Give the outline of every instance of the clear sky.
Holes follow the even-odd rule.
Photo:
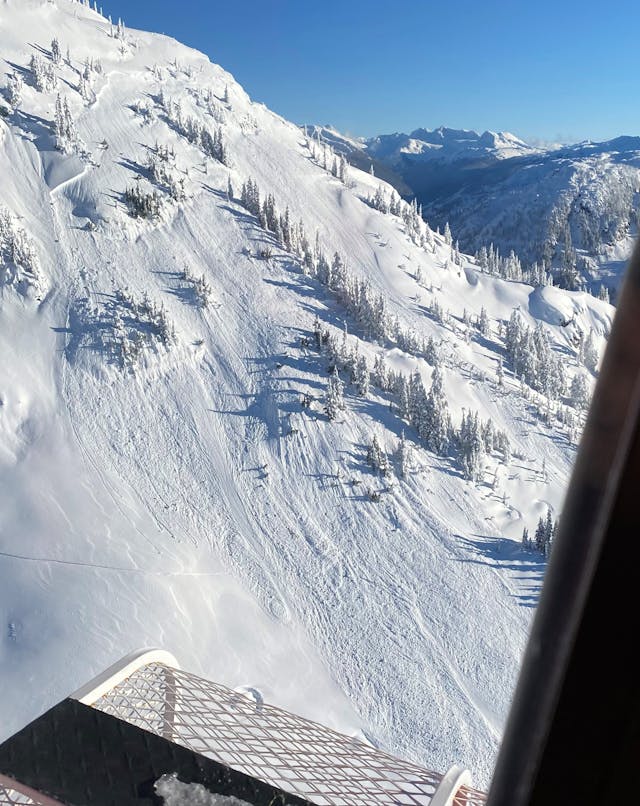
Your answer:
[[[128,26],[163,32],[197,48],[232,73],[252,97],[295,123],[329,123],[346,132],[363,136],[443,125],[459,128],[509,130],[526,139],[555,141],[600,140],[623,134],[640,134],[640,60],[637,53],[640,34],[640,3],[548,0],[521,2],[429,0],[167,0],[102,0],[105,13],[123,17]]]

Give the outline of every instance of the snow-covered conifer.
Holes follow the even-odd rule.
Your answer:
[[[53,63],[45,60],[38,54],[33,54],[31,58],[30,67],[34,83],[37,89],[42,92],[50,92],[56,89],[57,83],[57,79]]]
[[[408,477],[414,468],[413,448],[406,438],[403,429],[394,455],[398,476],[404,479]]]
[[[429,336],[424,349],[425,358],[430,365],[434,367],[439,365],[440,360],[438,351],[434,340],[432,336]]]
[[[9,75],[7,90],[7,101],[14,110],[20,106],[22,99],[22,92],[24,83],[20,75],[15,71]]]
[[[575,250],[573,247],[570,227],[567,221],[565,226],[564,233],[563,264],[562,278],[564,287],[570,290],[574,290],[577,288],[578,274],[576,265],[577,257]]]
[[[370,443],[367,449],[367,462],[375,471],[384,475],[389,472],[389,463],[388,458],[384,449],[380,443],[376,434],[374,434]]]
[[[494,445],[495,449],[501,452],[503,464],[508,465],[511,460],[511,446],[510,441],[506,432],[500,429],[495,431],[494,436]]]
[[[39,257],[32,239],[23,228],[19,226],[13,215],[4,207],[0,204],[0,267],[2,271],[0,277],[5,285],[14,285],[23,291],[34,290],[38,295],[43,289],[43,279],[41,274]]]
[[[343,384],[340,378],[336,367],[335,366],[329,379],[325,400],[325,412],[329,420],[335,420],[340,412],[345,408],[343,393]]]
[[[487,270],[488,266],[488,255],[486,247],[484,244],[476,254],[476,261],[478,266],[483,270]]]
[[[340,155],[339,159],[338,170],[338,178],[344,183],[346,183],[347,177],[347,161],[344,155]]]
[[[478,329],[483,336],[490,336],[490,322],[486,310],[483,305],[478,319]]]
[[[537,525],[534,537],[534,545],[537,551],[543,553],[545,552],[546,544],[547,537],[545,527],[545,522],[542,517],[540,517]]]
[[[425,436],[427,425],[425,421],[427,401],[427,395],[419,370],[416,368],[410,377],[408,384],[408,420],[416,429],[420,436]]]
[[[591,372],[595,372],[596,371],[599,358],[598,350],[594,338],[593,330],[591,329],[584,343],[583,352],[583,359],[585,367]]]
[[[374,360],[373,373],[373,381],[376,386],[384,391],[388,390],[389,386],[389,375],[387,366],[383,354],[378,354]]]
[[[52,59],[55,64],[60,64],[62,58],[59,40],[55,37],[51,42],[51,53]]]
[[[365,356],[359,356],[355,362],[354,371],[354,381],[358,395],[365,398],[369,392],[370,373],[367,361]]]
[[[488,419],[482,427],[482,437],[485,451],[489,456],[493,453],[495,442],[495,430],[492,419]]]
[[[571,382],[569,394],[571,405],[580,411],[584,410],[588,407],[590,397],[589,386],[586,375],[583,371],[578,370],[575,374]]]
[[[90,84],[84,74],[81,74],[79,78],[78,91],[82,98],[86,101],[90,101],[93,94],[91,90]]]
[[[484,467],[484,455],[482,438],[478,414],[469,412],[464,415],[459,433],[459,440],[462,470],[466,479],[477,482],[482,479]]]
[[[146,218],[151,219],[155,218],[159,215],[161,207],[161,199],[157,192],[145,193],[137,185],[126,190],[124,194],[124,199],[128,206],[131,216],[135,218]]]
[[[440,455],[446,455],[449,447],[449,441],[451,429],[451,424],[447,401],[444,390],[444,380],[441,368],[437,365],[433,369],[431,386],[427,397],[423,425],[425,438],[427,445],[431,450]]]
[[[396,379],[396,382],[393,390],[397,398],[398,413],[401,418],[410,421],[410,413],[411,405],[409,384],[406,378],[403,374],[399,374]]]

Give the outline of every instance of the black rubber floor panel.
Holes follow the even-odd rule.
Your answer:
[[[213,793],[234,796],[255,806],[313,806],[309,802],[260,781],[73,699],[66,699],[30,724],[0,746],[0,773],[20,782],[69,806],[122,806],[164,803],[154,792],[154,783],[164,774],[176,773],[179,780],[188,783],[200,783]]]

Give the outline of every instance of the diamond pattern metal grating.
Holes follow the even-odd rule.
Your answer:
[[[363,743],[275,707],[259,702],[219,684],[208,681],[186,672],[151,663],[140,669],[96,702],[94,706],[255,777],[304,797],[321,806],[428,806],[443,776],[376,750]],[[478,806],[485,803],[485,795],[473,790],[460,789],[455,806]]]
[[[266,782],[308,799],[319,806],[429,806],[443,776],[374,749],[361,742],[220,685],[159,663],[151,663],[141,667],[93,703],[94,707]],[[486,795],[462,786],[450,803],[454,806],[484,806]],[[0,806],[36,803],[22,795],[0,787]]]
[[[6,789],[0,786],[0,806],[29,806],[37,802],[27,796],[10,789]]]

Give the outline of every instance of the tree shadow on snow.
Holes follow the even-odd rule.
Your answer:
[[[52,130],[52,123],[41,117],[27,113],[19,108],[12,116],[12,122],[23,132],[22,137],[31,141],[39,151],[47,151],[55,149],[55,139]]]
[[[203,307],[201,301],[193,284],[185,280],[183,272],[177,271],[167,271],[155,270],[150,273],[167,278],[167,284],[164,290],[169,294],[175,297],[182,303],[199,309]]]
[[[467,559],[460,561],[485,565],[509,572],[512,579],[516,580],[518,591],[512,594],[523,607],[533,608],[537,606],[547,564],[542,555],[534,551],[527,551],[517,542],[504,538],[492,538],[474,534],[473,539],[456,534],[458,540],[469,552],[471,556]]]

